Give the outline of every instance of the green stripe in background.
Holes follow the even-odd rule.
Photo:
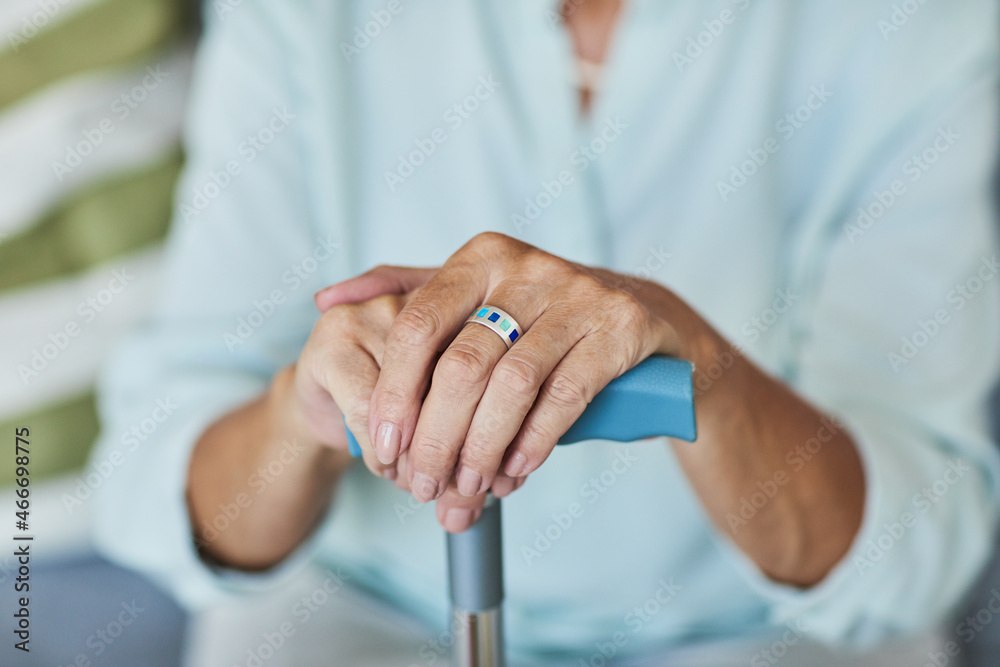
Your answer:
[[[174,186],[182,165],[182,156],[179,148],[162,161],[141,171],[134,171],[75,195],[30,228],[0,244],[0,291],[75,274],[120,255],[131,252],[163,239],[170,223]]]
[[[30,475],[34,479],[80,469],[84,466],[92,445],[98,433],[98,419],[94,394],[90,392],[61,403],[48,405],[37,412],[27,414],[0,423],[0,440],[10,445],[3,448],[10,455],[0,456],[0,485],[5,487],[13,483],[15,478],[16,462],[14,456],[15,428],[29,427]]]
[[[62,20],[57,14],[51,27],[42,27],[36,35],[19,44],[16,52],[8,42],[0,56],[0,110],[23,97],[63,78],[110,65],[117,65],[150,56],[188,31],[191,15],[188,3],[177,0],[102,0]]]

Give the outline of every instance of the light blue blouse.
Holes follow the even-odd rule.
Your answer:
[[[240,577],[207,568],[196,556],[183,494],[190,451],[200,432],[220,415],[263,391],[276,370],[294,361],[317,317],[311,298],[315,289],[382,263],[435,266],[480,230],[499,230],[568,258],[659,281],[679,293],[750,357],[846,425],[862,451],[869,489],[863,527],[850,553],[824,581],[807,591],[769,582],[728,540],[764,499],[755,494],[719,529],[710,523],[665,442],[593,443],[558,450],[504,505],[509,638],[516,653],[586,654],[621,630],[634,654],[689,641],[758,633],[791,622],[818,640],[863,643],[924,628],[947,614],[989,555],[997,512],[998,459],[988,435],[986,397],[1000,370],[1000,293],[990,184],[998,132],[996,3],[902,3],[916,12],[900,14],[889,1],[702,0],[630,2],[616,34],[601,91],[588,119],[578,118],[572,50],[548,2],[484,0],[473,2],[247,0],[209,4],[210,27],[201,49],[187,138],[190,163],[179,190],[164,290],[154,317],[120,350],[104,376],[101,406],[105,428],[95,458],[121,449],[126,460],[99,490],[98,542],[110,556],[147,572],[196,606],[226,591],[270,584],[311,558],[339,566],[357,582],[438,625],[446,620],[443,536],[432,511],[357,465],[344,479],[324,524],[289,562],[267,577]],[[150,415],[159,398],[179,407],[131,452],[121,436]],[[829,436],[821,429],[814,440],[790,444],[784,475],[795,475]],[[250,501],[260,498],[284,464],[278,460],[246,482]],[[774,479],[759,480],[762,495],[781,491]]]

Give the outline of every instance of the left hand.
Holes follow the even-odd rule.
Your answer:
[[[365,299],[380,293],[409,291],[423,284],[391,325],[369,412],[369,431],[378,459],[388,466],[406,452],[404,467],[412,494],[422,503],[442,497],[454,474],[457,485],[444,498],[462,506],[479,505],[486,490],[505,496],[543,463],[560,438],[605,385],[654,353],[683,356],[702,321],[673,294],[658,284],[572,263],[502,234],[484,232],[465,244],[435,274],[424,270],[381,268],[318,293],[318,305]],[[509,350],[497,334],[483,326],[465,326],[466,318],[484,303],[501,308],[517,319],[524,332]],[[456,533],[468,527],[452,524],[445,527]],[[448,508],[438,508],[440,518]]]

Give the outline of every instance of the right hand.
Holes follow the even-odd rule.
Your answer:
[[[351,281],[350,286],[326,288],[315,295],[315,303],[321,313],[295,365],[291,406],[287,410],[298,431],[314,442],[346,452],[348,447],[344,426],[345,422],[357,439],[366,465],[372,472],[394,481],[398,479],[399,461],[383,465],[373,451],[368,422],[369,402],[379,375],[386,337],[395,318],[411,298],[415,290],[425,283],[437,270],[410,268],[391,272],[377,269],[365,274],[365,279]]]
[[[375,473],[392,480],[397,479],[397,464],[383,465],[375,455],[368,434],[368,404],[378,378],[387,333],[396,316],[409,299],[406,295],[387,294],[357,304],[342,304],[325,311],[317,322],[295,365],[290,415],[298,427],[312,441],[342,451],[348,450],[345,422],[357,439],[367,466]]]
[[[331,286],[318,292],[313,298],[321,316],[315,325],[295,365],[291,405],[287,410],[299,432],[312,441],[342,451],[348,450],[345,422],[357,439],[366,465],[374,473],[395,481],[397,470],[396,463],[382,464],[373,451],[368,423],[368,407],[379,373],[387,335],[395,318],[412,297],[414,291],[435,273],[435,269],[407,269],[393,273],[376,269],[367,273],[365,280],[353,280],[348,287]]]

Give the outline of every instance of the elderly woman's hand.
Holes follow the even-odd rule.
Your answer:
[[[545,460],[559,440],[603,386],[653,353],[682,354],[677,324],[680,301],[663,287],[569,262],[501,234],[484,232],[462,247],[438,271],[380,268],[317,294],[319,307],[388,292],[404,292],[419,286],[396,316],[385,341],[376,383],[374,367],[365,373],[355,392],[374,384],[370,404],[353,398],[355,404],[369,409],[364,437],[373,444],[376,461],[366,454],[366,463],[379,474],[405,456],[405,475],[414,496],[423,503],[443,496],[454,476],[457,493],[450,491],[438,513],[449,530],[463,530],[475,519],[480,502],[461,502],[461,497],[479,500],[489,488],[502,497],[514,489]],[[464,326],[468,317],[485,303],[508,312],[523,329],[510,350],[500,335],[483,326]],[[682,324],[691,326],[697,318],[685,310]],[[448,512],[457,503],[464,519]],[[619,287],[626,284],[638,287],[630,292]]]

